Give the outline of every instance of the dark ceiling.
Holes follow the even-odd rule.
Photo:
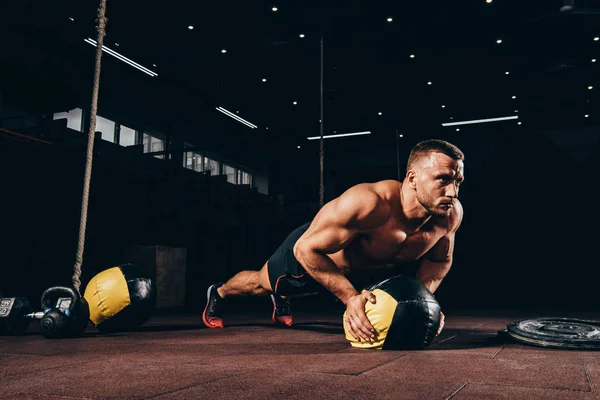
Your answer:
[[[517,111],[523,126],[514,121],[494,123],[498,129],[522,129],[525,125],[543,128],[577,126],[597,123],[600,61],[600,42],[593,39],[600,34],[600,1],[576,1],[573,10],[561,13],[562,0],[424,1],[261,1],[107,1],[108,24],[105,45],[159,74],[154,78],[104,54],[102,86],[119,89],[122,100],[136,92],[154,105],[154,111],[175,118],[201,121],[241,132],[252,130],[215,111],[219,105],[258,125],[254,136],[280,134],[295,143],[302,144],[307,136],[319,135],[320,104],[321,37],[323,41],[324,134],[372,130],[371,139],[398,130],[407,134],[439,135],[445,122],[517,115]],[[0,22],[5,43],[9,35],[21,35],[39,44],[21,52],[52,51],[62,60],[56,63],[72,77],[81,68],[90,79],[94,49],[83,40],[96,37],[94,22],[99,1],[7,0],[0,5]],[[1,61],[19,70],[19,59],[29,55],[5,51]],[[485,129],[483,124],[463,127],[460,133]],[[68,86],[68,77],[55,77]],[[85,93],[90,93],[92,87],[85,85]]]

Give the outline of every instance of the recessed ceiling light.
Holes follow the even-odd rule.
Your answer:
[[[293,104],[296,105],[297,105],[297,101],[294,101]]]
[[[403,136],[403,134],[401,134],[398,136],[402,138]]]
[[[487,5],[488,4],[491,4],[492,2],[492,0],[486,0]]]
[[[222,49],[221,52],[222,53],[224,54],[228,52],[227,51],[226,49]]]
[[[428,85],[432,85],[432,82],[430,81],[427,82]]]
[[[496,42],[497,44],[501,44],[502,42],[501,38],[500,40],[499,38]]]
[[[300,34],[299,35],[300,38],[304,38],[305,36],[306,35],[302,33]]]
[[[416,57],[414,56],[416,55],[412,54],[411,53],[410,58],[414,59]]]
[[[592,90],[593,88],[593,86],[588,86],[588,90]]]
[[[588,118],[590,116],[587,114],[583,117]]]
[[[381,117],[382,113],[383,112],[378,112],[378,116],[379,114]]]
[[[153,64],[153,67],[157,67],[157,65],[155,64]]]
[[[512,96],[512,99],[516,99],[516,96]]]
[[[74,21],[74,18],[73,17],[69,17],[70,22],[71,21]]]
[[[300,149],[302,147],[298,145],[297,148]]]
[[[599,41],[600,39],[600,37],[596,37],[595,36],[594,41]]]
[[[522,122],[518,122],[518,125],[522,125]]]
[[[457,133],[459,130],[460,132],[460,128],[456,128]]]
[[[440,107],[444,108],[447,106],[443,105]]]
[[[118,47],[119,47],[119,43],[115,43],[115,46]]]
[[[596,59],[595,58],[590,61],[595,63],[596,61]]]
[[[279,11],[278,10],[278,8],[276,7],[272,7],[272,11],[275,12]]]
[[[194,28],[194,26],[193,25],[189,25],[188,28],[189,30],[193,30]]]
[[[506,70],[505,75],[509,75],[510,73],[511,72],[507,71]]]
[[[268,79],[264,78],[263,77],[262,82],[266,82],[267,80]]]
[[[520,112],[518,110],[514,110],[515,114],[516,113]]]
[[[394,20],[390,17],[388,17],[387,20],[387,22],[391,22]]]

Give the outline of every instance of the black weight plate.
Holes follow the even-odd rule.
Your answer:
[[[531,319],[524,319],[512,322],[507,325],[507,332],[509,336],[518,341],[523,343],[541,347],[567,349],[600,349],[600,321],[595,321],[567,318],[535,318]]]

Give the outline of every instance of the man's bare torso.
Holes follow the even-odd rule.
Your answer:
[[[422,226],[415,229],[406,226],[402,219],[400,192],[401,182],[393,181],[383,181],[375,184],[376,189],[389,204],[391,209],[390,216],[385,223],[369,232],[360,235],[343,249],[335,253],[328,255],[339,268],[347,274],[353,271],[364,269],[373,269],[392,268],[400,264],[419,259],[441,239],[448,231],[449,221],[452,217],[446,218],[440,218],[432,217]]]

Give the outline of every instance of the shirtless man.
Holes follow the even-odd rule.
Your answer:
[[[208,289],[206,306],[201,317],[208,328],[223,328],[222,309],[223,298],[240,295],[271,295],[274,306],[273,322],[290,326],[293,321],[288,297],[326,289],[346,305],[346,324],[349,332],[356,340],[371,341],[376,338],[376,333],[365,313],[366,302],[377,303],[374,294],[367,291],[359,292],[350,282],[348,275],[380,269],[390,269],[401,263],[420,260],[416,278],[434,293],[451,267],[455,237],[463,216],[463,209],[457,198],[460,185],[464,178],[464,156],[461,150],[448,142],[434,139],[418,143],[411,151],[407,165],[407,172],[403,181],[387,180],[353,186],[337,198],[324,205],[311,222],[294,230],[259,271],[242,271],[223,284],[214,284]],[[444,317],[442,313],[439,333],[443,327]]]

